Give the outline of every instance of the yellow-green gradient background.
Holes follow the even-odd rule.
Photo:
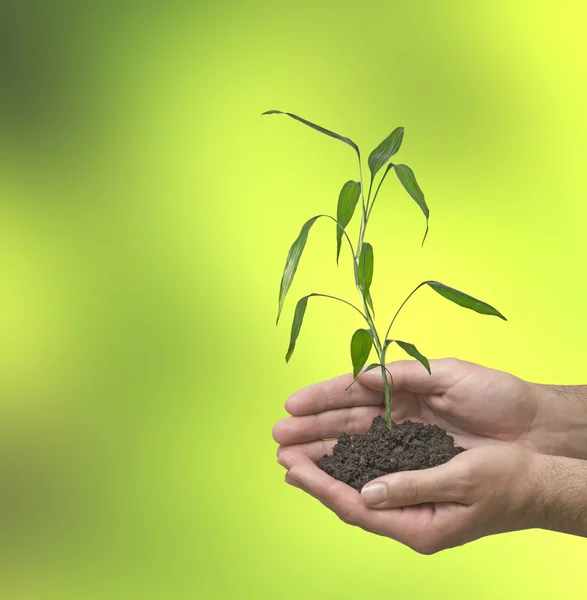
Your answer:
[[[401,159],[414,168],[431,207],[430,236],[422,250],[423,217],[392,176],[381,193],[368,237],[375,247],[374,297],[381,327],[409,291],[424,278],[439,279],[496,305],[510,320],[506,323],[459,309],[429,291],[417,295],[397,323],[397,332],[431,357],[458,356],[543,382],[585,383],[585,306],[587,107],[585,3],[577,1],[455,0],[366,2],[164,2],[3,2],[0,41],[0,588],[6,600],[224,599],[425,598],[464,600],[583,598],[587,541],[536,531],[493,537],[432,557],[423,557],[391,541],[345,526],[314,500],[284,485],[270,433],[288,395],[298,388],[349,370],[349,336],[359,324],[350,310],[324,301],[311,302],[295,356],[288,366],[283,361],[295,299],[314,290],[353,297],[347,250],[336,269],[334,227],[320,222],[314,227],[279,328],[275,328],[278,286],[287,250],[307,217],[334,210],[340,185],[358,175],[352,150],[284,117],[259,117],[267,108],[293,111],[356,140],[365,155],[397,125],[406,127]]]

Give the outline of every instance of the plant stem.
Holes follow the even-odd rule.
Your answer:
[[[387,370],[384,364],[384,356],[383,358],[381,370],[383,383],[385,399],[386,419],[387,426],[390,431],[392,426],[391,417],[391,405],[392,395],[390,392],[389,385],[387,379]]]
[[[374,195],[373,200],[368,208],[367,215],[367,220],[368,220],[370,216],[372,211],[380,189],[387,175],[393,166],[394,166],[392,162],[390,164],[385,171],[378,185]]]
[[[426,282],[422,282],[424,283],[419,284],[408,296],[400,306],[396,312],[387,330],[385,337],[385,339],[387,339],[392,326],[403,307],[419,288],[423,286]]]
[[[385,359],[385,349],[380,339],[374,323],[365,293],[359,283],[358,271],[361,253],[362,252],[370,211],[369,203],[371,198],[373,179],[371,179],[368,195],[367,203],[365,203],[362,167],[359,159],[359,165],[362,201],[362,206],[361,223],[355,263],[355,275],[356,285],[363,304],[365,315],[371,331],[373,343],[380,360],[384,384],[386,415],[387,427],[391,430],[391,402],[392,398],[386,376]],[[377,193],[373,199],[373,203],[376,197]]]
[[[315,293],[310,296],[329,298],[333,299],[346,304],[351,307],[359,313],[371,328],[372,321],[357,307],[353,304],[343,299],[330,295],[318,293]]]

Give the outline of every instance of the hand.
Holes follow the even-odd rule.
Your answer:
[[[391,474],[368,483],[360,494],[352,488],[332,478],[317,467],[311,457],[298,450],[285,449],[280,452],[279,462],[288,469],[286,481],[312,495],[333,511],[346,523],[398,541],[423,554],[431,554],[487,535],[527,528],[544,526],[539,512],[541,504],[536,501],[536,488],[547,479],[538,466],[542,456],[510,444],[502,444],[482,447],[462,453],[443,465],[431,469]]]
[[[467,448],[506,442],[540,452],[553,451],[549,436],[552,419],[548,417],[549,403],[544,387],[524,381],[512,375],[455,359],[431,360],[431,376],[418,361],[400,361],[388,365],[396,386],[392,404],[392,419],[398,422],[407,419],[439,425],[455,438],[456,444]],[[286,409],[292,416],[277,422],[273,432],[275,440],[284,447],[290,446],[316,457],[329,452],[334,443],[333,439],[344,433],[363,433],[368,430],[374,417],[379,415],[384,416],[383,382],[377,369],[361,375],[356,383],[346,391],[347,386],[352,382],[352,375],[346,375],[302,389],[288,399]]]

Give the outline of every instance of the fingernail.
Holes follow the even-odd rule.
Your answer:
[[[368,484],[362,488],[361,495],[365,502],[373,505],[378,504],[385,501],[387,497],[387,488],[385,484],[381,483],[377,483],[373,484]]]

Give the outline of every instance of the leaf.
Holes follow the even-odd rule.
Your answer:
[[[367,372],[376,368],[381,367],[381,364],[377,363],[373,363],[369,365],[364,369],[363,370],[361,374]],[[357,381],[358,377],[356,375],[353,381],[345,390],[346,391]]]
[[[318,215],[308,220],[302,227],[300,233],[292,245],[288,253],[280,285],[279,302],[277,321],[278,323],[286,295],[292,283],[302,254],[306,244],[309,232],[315,221],[323,215]]]
[[[293,354],[303,321],[307,305],[308,299],[313,295],[309,295],[300,299],[297,303],[292,324],[289,346],[285,358],[286,362],[288,362]]]
[[[426,229],[422,243],[423,245],[427,236],[428,230],[429,212],[424,195],[416,180],[415,176],[411,168],[403,164],[396,164],[394,168],[397,176],[405,189],[418,205],[421,209],[426,219]]]
[[[339,226],[336,227],[337,249],[337,265],[338,263],[341,246],[343,231],[351,220],[360,195],[360,183],[353,181],[347,181],[342,188],[339,196],[337,210],[337,221]]]
[[[397,153],[400,148],[403,139],[404,131],[404,127],[398,127],[372,151],[369,157],[368,162],[372,178],[374,178],[376,174],[387,162],[393,155]]]
[[[474,311],[481,314],[496,316],[504,320],[508,320],[499,311],[488,304],[469,295],[436,281],[427,281],[422,284],[426,284],[443,297],[463,307]]]
[[[365,364],[369,356],[372,346],[372,338],[370,332],[365,329],[357,329],[352,337],[351,344],[351,356],[353,367],[353,375],[355,379]]]
[[[372,298],[370,292],[366,295],[366,299],[367,303],[369,306],[374,316],[375,314],[375,312]]]
[[[418,350],[413,344],[397,340],[388,339],[385,343],[385,349],[389,345],[394,342],[404,350],[407,354],[411,356],[417,360],[425,367],[427,371],[431,374],[430,364],[427,358],[422,354]]]
[[[369,291],[373,276],[374,260],[373,247],[368,243],[364,243],[362,247],[359,259],[358,274],[359,284],[366,298],[369,299],[370,297]]]
[[[356,152],[358,157],[360,158],[360,152],[358,147],[351,139],[347,138],[320,126],[294,114],[287,112],[276,110],[271,110],[263,112],[262,115],[277,114],[286,115],[326,135],[339,140],[353,148]]]

